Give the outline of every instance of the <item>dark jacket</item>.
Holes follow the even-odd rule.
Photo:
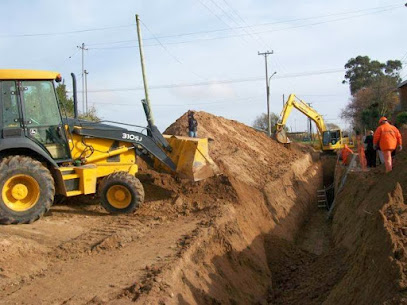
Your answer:
[[[189,131],[191,131],[196,132],[197,130],[198,123],[196,119],[193,117],[189,117],[188,122],[188,127]]]
[[[366,136],[364,143],[367,144],[366,150],[374,150],[373,143],[373,135],[370,135]]]

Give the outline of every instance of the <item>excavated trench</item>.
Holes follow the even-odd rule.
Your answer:
[[[333,245],[330,225],[327,221],[327,210],[317,208],[317,190],[333,183],[335,158],[316,160],[310,154],[306,154],[291,165],[290,169],[279,178],[269,182],[259,189],[235,179],[229,178],[239,202],[221,207],[223,216],[216,220],[214,226],[197,238],[195,242],[184,254],[178,267],[167,271],[163,277],[173,279],[171,286],[176,287],[179,292],[176,296],[177,304],[322,304],[332,288],[344,274],[345,270],[342,263],[343,251],[336,249]]]
[[[161,278],[166,279],[166,286],[153,286],[150,293],[139,298],[140,304],[152,304],[159,302],[166,304],[355,304],[407,304],[403,297],[407,290],[407,261],[405,248],[407,229],[407,209],[404,204],[402,188],[406,187],[405,168],[395,169],[392,174],[383,178],[383,173],[378,169],[368,173],[359,171],[350,173],[342,190],[335,195],[335,204],[329,219],[327,209],[318,208],[317,190],[324,188],[330,189],[327,202],[332,203],[336,186],[345,172],[335,156],[315,158],[315,154],[303,147],[295,147],[290,151],[241,124],[202,113],[197,113],[202,135],[214,139],[211,149],[211,155],[223,173],[222,183],[228,186],[228,201],[223,192],[216,200],[216,213],[194,236],[182,253],[176,266],[163,270]],[[186,117],[182,117],[169,128],[170,134],[183,134]]]
[[[336,158],[323,158],[319,161],[312,161],[311,156],[307,155],[293,163],[290,170],[280,178],[265,185],[261,191],[230,178],[230,185],[234,187],[239,203],[222,206],[222,216],[215,220],[208,230],[200,232],[191,246],[183,254],[177,267],[169,269],[163,274],[177,294],[171,298],[158,298],[166,304],[333,304],[403,304],[403,297],[407,284],[402,275],[405,267],[398,260],[407,261],[400,242],[396,243],[385,222],[393,224],[398,221],[398,227],[407,224],[407,217],[392,216],[395,209],[387,206],[394,204],[398,207],[404,204],[399,190],[392,191],[386,201],[386,193],[376,215],[365,207],[361,211],[356,206],[363,201],[365,195],[358,194],[358,188],[352,189],[358,174],[348,178],[349,182],[344,189],[350,191],[340,194],[336,201],[337,207],[332,220],[328,220],[327,209],[317,208],[316,195],[318,189],[334,183],[334,176],[341,178],[342,168],[335,172]],[[148,303],[149,297],[140,299],[142,304]],[[396,213],[406,213],[404,207]],[[390,213],[390,221],[386,220],[386,213]]]

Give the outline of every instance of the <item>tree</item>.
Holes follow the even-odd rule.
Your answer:
[[[67,93],[66,86],[64,82],[61,83],[60,82],[56,88],[56,91],[62,110],[66,112],[66,116],[72,118],[74,117],[74,103],[72,98],[68,98]],[[96,108],[92,106],[88,111],[87,113],[79,114],[79,118],[85,120],[97,122],[101,119],[98,117]]]
[[[267,115],[266,113],[262,113],[256,117],[253,123],[253,126],[254,128],[266,131],[268,130],[268,120]],[[270,113],[271,120],[271,124],[272,130],[273,132],[275,130],[275,126],[279,119],[279,117],[278,115],[274,113]]]
[[[359,130],[370,129],[374,129],[377,127],[378,121],[381,116],[388,116],[392,114],[398,102],[398,96],[394,79],[384,76],[375,79],[370,86],[359,89],[352,97],[350,102],[345,109],[342,110],[341,117],[350,121],[351,121],[355,129]]]
[[[344,77],[343,83],[349,83],[350,89],[351,94],[354,95],[359,90],[363,88],[371,86],[371,85],[384,77],[389,79],[395,85],[401,81],[399,73],[402,68],[402,63],[398,60],[389,60],[385,63],[382,63],[376,60],[372,60],[367,56],[358,56],[355,58],[351,58],[345,65],[346,73]]]
[[[396,124],[399,126],[407,124],[407,112],[399,112],[401,113],[397,114],[396,120]]]
[[[62,109],[62,111],[65,111],[67,116],[69,117],[73,117],[74,115],[74,106],[73,99],[67,97],[67,93],[66,86],[64,82],[61,83],[60,82],[56,88],[56,91],[60,105]]]
[[[326,126],[328,130],[334,130],[341,129],[339,126],[333,123],[327,123]]]

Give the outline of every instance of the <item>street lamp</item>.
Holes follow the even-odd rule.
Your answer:
[[[271,123],[270,106],[270,84],[271,78],[278,72],[274,72],[267,80],[267,111],[268,129],[268,136],[271,137]]]

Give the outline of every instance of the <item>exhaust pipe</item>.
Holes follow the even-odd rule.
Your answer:
[[[77,119],[78,119],[78,111],[77,94],[77,88],[76,77],[74,73],[71,73],[72,78],[73,92],[74,111],[74,118]]]

